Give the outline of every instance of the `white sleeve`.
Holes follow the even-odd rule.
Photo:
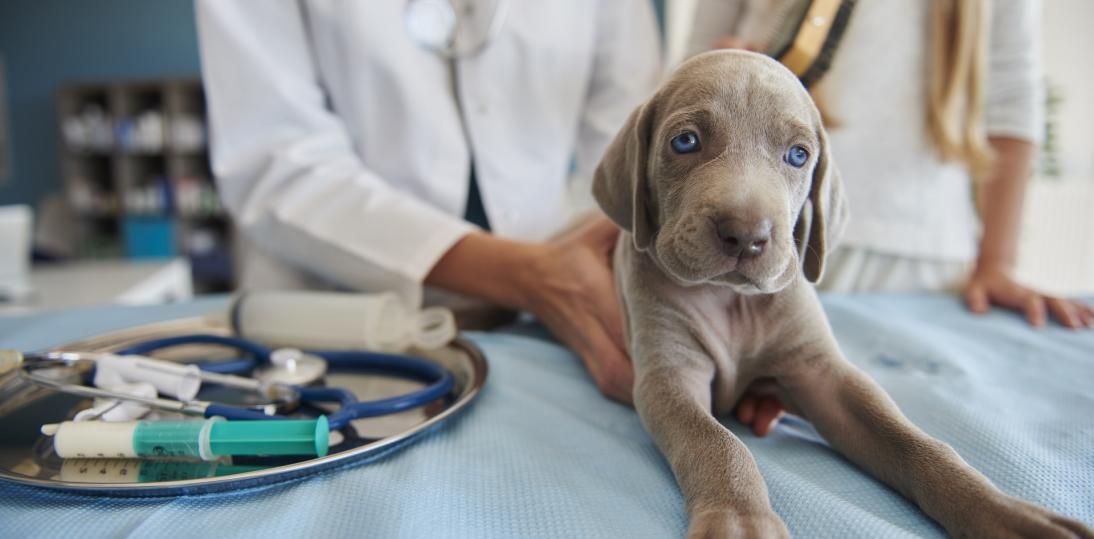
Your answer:
[[[635,2],[631,0],[605,0],[598,3],[597,20],[597,31],[593,72],[583,109],[576,141],[574,182],[571,186],[571,193],[576,212],[593,207],[591,192],[591,178],[604,152],[633,109],[649,97],[655,89],[661,74],[661,57],[659,33],[651,1]]]
[[[396,189],[363,165],[341,120],[329,109],[312,56],[304,20],[297,0],[199,0],[197,7],[203,75],[211,122],[212,160],[221,198],[243,232],[266,253],[344,287],[362,290],[420,291],[421,282],[440,256],[474,227]]]
[[[693,22],[685,58],[711,50],[720,38],[733,34],[743,8],[743,0],[698,0],[695,8]]]
[[[1040,34],[1041,18],[1041,2],[1037,0],[996,0],[993,4],[985,106],[985,127],[988,135],[1012,137],[1039,143],[1043,137],[1044,89]]]

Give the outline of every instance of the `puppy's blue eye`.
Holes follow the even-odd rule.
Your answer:
[[[787,163],[797,168],[800,168],[808,162],[809,158],[809,153],[807,149],[801,145],[793,145],[787,152],[784,158]]]
[[[697,134],[691,131],[686,131],[671,139],[671,145],[673,150],[679,154],[683,154],[692,153],[698,151],[701,147],[699,138]]]

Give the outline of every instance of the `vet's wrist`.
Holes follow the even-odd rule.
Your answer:
[[[532,278],[526,275],[529,262],[534,256],[534,245],[500,238],[484,232],[473,232],[458,241],[437,263],[426,278],[426,283],[459,293],[481,298],[493,303],[512,308],[524,308]]]
[[[544,257],[549,256],[545,245],[534,243],[521,243],[514,246],[506,256],[510,259],[505,275],[501,276],[505,282],[504,286],[508,305],[519,310],[533,311],[538,302],[538,294],[542,291],[544,279],[542,272]]]
[[[535,261],[539,255],[539,246],[535,244],[503,239],[491,236],[490,250],[483,257],[472,277],[480,282],[484,297],[494,303],[518,310],[527,310],[529,305],[534,303],[534,295],[537,289],[538,278],[534,273]]]

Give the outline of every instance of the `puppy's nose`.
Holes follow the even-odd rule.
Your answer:
[[[741,223],[732,219],[723,219],[717,223],[716,227],[718,236],[727,255],[732,257],[747,258],[757,257],[761,255],[770,239],[772,226],[770,220],[765,219],[752,223]]]

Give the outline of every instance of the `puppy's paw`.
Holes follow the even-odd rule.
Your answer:
[[[1059,515],[1041,507],[1010,497],[990,501],[981,511],[953,527],[949,532],[954,537],[962,538],[997,537],[1043,539],[1055,538],[1066,539],[1094,539],[1094,530],[1075,520]]]
[[[711,511],[697,514],[690,520],[687,539],[760,538],[789,538],[790,535],[786,526],[777,514],[772,511],[756,514],[742,514],[731,511]]]

